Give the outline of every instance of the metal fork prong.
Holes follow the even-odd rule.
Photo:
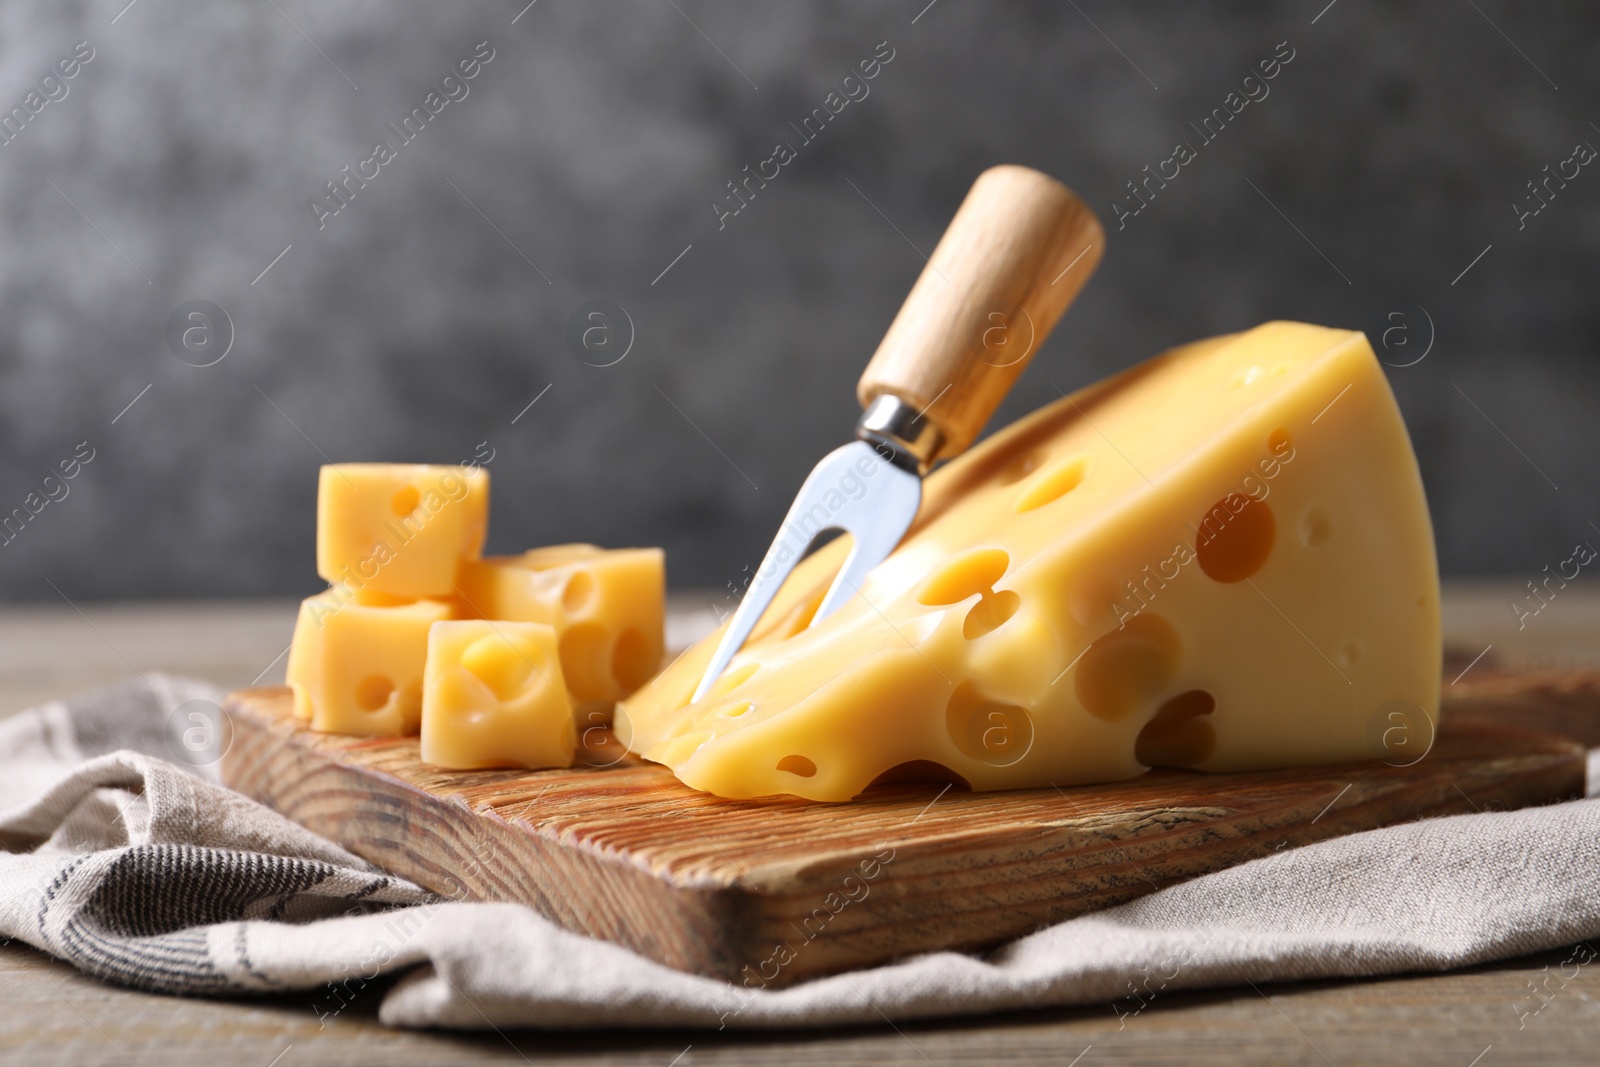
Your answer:
[[[739,651],[792,570],[793,562],[778,564],[776,558],[785,541],[785,530],[780,527],[780,533],[773,543],[728,625],[691,699],[691,703],[700,701]]]
[[[818,471],[825,471],[829,462],[840,449],[823,460],[810,474],[797,494],[720,641],[690,701],[697,702],[703,698],[739,651],[804,553],[806,543],[791,543],[799,536],[804,536],[807,543],[819,531],[808,529],[802,521],[813,503],[813,489],[823,482]],[[789,558],[782,558],[786,550]]]
[[[849,554],[810,622],[814,625],[848,602],[858,591],[869,573],[887,558],[900,542],[915,516],[920,502],[921,482],[884,463],[872,508],[848,516],[839,526],[854,541]]]
[[[835,450],[818,463],[801,487],[759,569],[729,623],[691,700],[695,703],[703,698],[739,651],[817,533],[835,528],[851,534],[853,543],[844,567],[827,593],[812,622],[835,610],[852,596],[867,574],[892,552],[915,517],[921,498],[921,478],[891,463],[868,443],[859,440]]]
[[[851,537],[853,542],[844,564],[825,594],[811,620],[814,623],[841,607],[854,593],[866,571],[871,569],[870,565],[864,568],[860,565],[869,558],[863,551],[861,543],[853,531],[844,529],[843,533]]]
[[[910,521],[909,516],[901,522],[893,521],[898,517],[890,515],[874,527],[844,529],[853,541],[851,550],[842,568],[827,592],[812,619],[812,625],[823,619],[842,606],[856,594],[866,577],[897,545]]]

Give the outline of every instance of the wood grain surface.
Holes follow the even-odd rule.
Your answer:
[[[834,805],[784,799],[732,802],[689,790],[663,768],[628,756],[609,738],[589,753],[591,765],[553,771],[442,771],[421,763],[415,738],[366,738],[313,733],[292,716],[287,688],[236,691],[228,703],[235,739],[223,763],[224,781],[383,867],[451,897],[524,902],[572,930],[615,941],[675,968],[741,982],[754,976],[771,985],[932,949],[980,947],[1219,868],[1317,840],[1425,816],[1546,803],[1583,793],[1585,749],[1569,740],[1469,720],[1474,701],[1463,691],[1428,757],[1407,768],[1378,762],[1230,775],[1157,770],[1132,781],[1092,787],[976,793],[928,784],[881,785],[856,802]]]
[[[1548,669],[1535,672],[1496,670],[1486,671],[1445,688],[1442,699],[1443,712],[1452,722],[1519,727],[1563,736],[1589,747],[1600,747],[1600,671],[1589,669]]]

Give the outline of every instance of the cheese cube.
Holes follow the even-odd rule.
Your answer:
[[[843,538],[802,561],[768,610],[760,629],[703,701],[689,702],[721,633],[690,650],[616,710],[617,734],[634,752],[667,765],[689,786],[734,799],[783,793],[836,802],[917,768],[985,790],[1130,779],[1154,765],[1226,772],[1410,755],[1389,749],[1395,721],[1429,725],[1437,713],[1441,665],[1438,581],[1428,509],[1408,436],[1381,367],[1361,333],[1278,322],[1178,349],[1048,406],[996,434],[926,478],[918,521],[899,547],[861,583],[860,593],[815,627],[801,629],[845,557]]]
[[[463,564],[460,585],[464,602],[473,614],[492,619],[545,623],[556,629],[562,674],[574,704],[616,700],[636,690],[659,669],[664,643],[665,585],[663,552],[657,548],[605,550],[585,543],[538,548],[515,557],[495,557]]]
[[[286,678],[293,689],[295,714],[321,732],[392,736],[417,733],[421,713],[423,677],[430,625],[455,615],[453,604],[431,600],[404,600],[369,591],[356,592],[339,586],[302,602],[289,655]]]
[[[422,707],[421,752],[423,761],[450,769],[517,767],[533,769],[572,766],[577,744],[576,728],[561,671],[554,628],[540,623],[476,620],[435,623],[430,630]]]
[[[332,584],[408,598],[456,596],[455,581],[461,561],[480,558],[487,525],[489,485],[487,471],[475,467],[356,463],[323,466],[320,470],[317,517],[317,572]]]

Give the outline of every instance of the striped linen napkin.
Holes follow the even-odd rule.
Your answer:
[[[156,992],[231,996],[299,991],[324,1020],[369,988],[382,995],[380,1019],[403,1027],[790,1027],[985,1013],[1031,1007],[1099,1004],[1125,1021],[1175,989],[1449,969],[1570,944],[1568,965],[1580,969],[1598,955],[1586,939],[1600,937],[1600,800],[1427,820],[1321,842],[1197,878],[1123,905],[1060,923],[981,956],[941,951],[770,992],[680,973],[613,945],[561,929],[521,905],[448,901],[380,870],[214,780],[216,748],[226,740],[220,692],[199,682],[155,675],[0,720],[0,934],[21,939],[101,979]],[[1542,1001],[1532,996],[1508,1013],[1536,1014]]]

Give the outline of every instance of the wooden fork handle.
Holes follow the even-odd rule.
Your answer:
[[[970,445],[1100,261],[1105,234],[1097,217],[1070,189],[1037,170],[1005,164],[985,171],[975,181],[858,382],[858,398],[865,409],[879,396],[889,394],[915,409],[938,433],[934,460],[952,457]]]

